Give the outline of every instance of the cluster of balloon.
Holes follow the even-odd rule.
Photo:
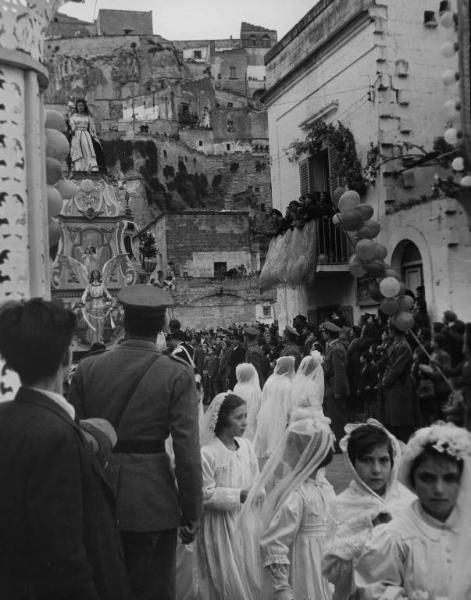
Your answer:
[[[382,226],[373,218],[374,210],[370,205],[361,204],[360,196],[356,191],[341,188],[335,190],[333,196],[339,212],[333,216],[332,221],[335,225],[341,226],[348,233],[354,247],[354,254],[350,257],[349,271],[356,278],[369,277],[369,292],[372,299],[380,303],[380,309],[384,314],[388,315],[395,326],[402,331],[408,331],[414,326],[414,318],[411,311],[413,307],[413,299],[409,296],[405,295],[406,287],[400,280],[400,276],[385,262],[388,252],[384,245],[374,240],[380,232]]]
[[[60,236],[60,227],[56,218],[62,210],[63,204],[63,200],[72,198],[78,194],[79,190],[77,186],[71,181],[63,178],[62,167],[62,162],[66,160],[69,153],[69,143],[64,133],[66,130],[66,124],[64,118],[58,111],[52,110],[46,111],[45,125],[46,149],[46,168],[47,200],[49,227],[49,248],[55,245],[59,242]]]

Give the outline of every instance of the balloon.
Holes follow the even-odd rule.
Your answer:
[[[370,219],[365,221],[364,225],[358,231],[358,237],[365,239],[371,239],[377,236],[380,232],[381,228],[379,224],[376,220]]]
[[[408,295],[406,295],[399,299],[399,307],[400,311],[409,311],[413,308],[414,304],[414,301],[412,297]]]
[[[375,259],[381,260],[382,261],[387,256],[388,252],[387,248],[384,245],[377,242],[374,242],[375,252]]]
[[[358,262],[353,262],[355,263],[350,263],[349,268],[350,273],[353,277],[358,278],[362,277],[366,274],[366,270],[362,264]]]
[[[51,217],[55,217],[59,214],[62,209],[63,203],[63,199],[60,193],[55,187],[48,185],[47,188],[47,194],[48,216]]]
[[[454,158],[451,164],[453,170],[459,172],[463,171],[465,167],[464,161],[463,157],[459,156]]]
[[[62,161],[66,159],[69,153],[69,143],[65,135],[58,131],[54,129],[46,129],[46,156]]]
[[[344,192],[340,198],[338,203],[338,207],[341,212],[358,207],[360,203],[360,197],[357,192],[352,190],[347,190],[349,191]]]
[[[49,129],[54,129],[63,132],[67,130],[67,128],[64,117],[58,111],[54,110],[48,110],[46,113],[46,118],[45,127]]]
[[[62,168],[60,162],[54,158],[46,157],[46,181],[48,185],[53,185],[57,183],[62,177]]]
[[[398,293],[400,289],[400,282],[396,279],[392,277],[386,277],[380,282],[379,287],[381,292],[385,298],[391,298],[395,297]]]
[[[332,219],[332,223],[337,226],[338,225],[341,223],[340,216],[340,215],[341,214],[337,213],[333,215]]]
[[[346,189],[342,187],[339,187],[335,189],[332,196],[334,206],[337,207],[339,202],[340,197],[346,192]]]
[[[405,293],[407,288],[406,288],[405,284],[401,281],[400,282],[400,289],[398,293],[398,296],[403,297]]]
[[[77,185],[73,182],[69,180],[65,179],[61,179],[55,186],[61,195],[63,199],[70,199],[75,197],[81,192]]]
[[[61,232],[59,224],[56,221],[52,220],[49,223],[48,229],[49,243],[49,247],[51,247],[55,245],[59,242],[60,238],[60,232]]]
[[[385,266],[383,261],[375,259],[374,260],[367,262],[364,266],[368,275],[372,277],[383,277],[385,270]]]
[[[356,209],[348,209],[341,212],[340,217],[341,223],[345,230],[350,231],[355,231],[363,226],[364,220],[360,212]]]
[[[451,85],[455,83],[459,80],[459,75],[455,71],[451,69],[446,69],[442,74],[442,80],[445,85]]]
[[[458,130],[454,127],[451,127],[444,131],[444,138],[447,143],[451,145],[456,145],[458,142],[459,134]]]
[[[471,175],[465,175],[460,181],[460,185],[463,187],[471,187]]]
[[[357,210],[361,212],[365,221],[372,218],[373,214],[374,214],[374,210],[370,205],[366,204],[360,204],[357,208]]]
[[[355,252],[358,257],[362,260],[369,260],[373,259],[374,255],[374,244],[371,240],[367,239],[362,239],[358,241],[355,247]]]
[[[382,312],[387,315],[392,315],[399,311],[399,304],[397,300],[393,298],[384,298],[381,302],[379,307]]]
[[[391,323],[398,329],[404,332],[406,332],[412,329],[414,325],[414,317],[411,312],[407,311],[400,311],[391,318]]]
[[[392,277],[400,281],[401,279],[400,275],[394,270],[390,268],[387,268],[385,273],[385,277]]]

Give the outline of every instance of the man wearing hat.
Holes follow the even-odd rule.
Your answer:
[[[124,309],[125,337],[121,343],[106,351],[86,358],[80,363],[72,381],[69,399],[74,406],[79,418],[97,417],[107,419],[117,431],[118,442],[110,459],[110,467],[116,475],[117,509],[127,566],[136,600],[173,600],[175,596],[175,557],[178,527],[183,543],[193,541],[202,506],[202,485],[198,427],[198,411],[193,372],[180,358],[158,352],[155,347],[157,335],[164,325],[166,309],[173,301],[164,289],[140,284],[123,288],[117,296]],[[164,442],[171,433],[175,457],[175,478],[172,473]]]
[[[284,339],[285,343],[281,352],[280,356],[293,356],[295,359],[295,367],[297,371],[302,358],[301,347],[300,349],[299,342],[301,341],[297,330],[293,326],[288,325],[284,332]]]
[[[244,331],[246,338],[246,347],[245,362],[252,364],[258,372],[260,387],[262,388],[265,382],[264,365],[265,358],[263,352],[260,347],[257,339],[260,333],[258,329],[254,327],[247,327]]]
[[[323,324],[323,338],[326,344],[326,351],[323,365],[325,386],[324,397],[324,411],[326,416],[330,418],[332,422],[331,426],[338,442],[344,434],[344,427],[347,415],[346,398],[349,394],[349,384],[346,370],[347,360],[347,354],[344,344],[338,339],[342,329],[331,322],[327,321]]]

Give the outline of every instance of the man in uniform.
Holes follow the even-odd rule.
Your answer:
[[[87,357],[79,365],[71,385],[69,400],[74,406],[79,418],[101,417],[110,421],[118,433],[118,441],[110,462],[116,480],[118,516],[127,566],[136,600],[173,600],[175,596],[175,558],[178,527],[183,543],[193,541],[202,506],[202,484],[198,426],[198,412],[193,373],[188,365],[178,358],[157,352],[155,344],[157,335],[164,325],[166,308],[172,304],[172,299],[166,291],[156,287],[139,284],[121,289],[118,298],[124,309],[125,337],[121,343],[107,351]],[[175,478],[165,449],[165,441],[170,433],[172,437],[175,457]]]
[[[259,345],[257,339],[260,334],[260,331],[254,327],[248,327],[245,329],[246,341],[247,339],[246,347],[245,362],[252,364],[258,372],[260,387],[262,388],[265,382],[264,367],[265,359],[264,354]]]
[[[300,336],[295,328],[288,325],[285,330],[284,335],[284,339],[285,343],[282,349],[280,356],[293,356],[295,359],[295,369],[297,370],[302,359],[302,355],[301,348],[299,344],[301,340]]]
[[[347,414],[346,399],[349,394],[349,384],[346,370],[347,358],[347,354],[344,344],[338,339],[342,329],[336,325],[328,321],[323,324],[323,338],[326,344],[325,358],[323,364],[325,385],[324,398],[324,412],[332,421],[331,426],[338,442],[343,437]]]

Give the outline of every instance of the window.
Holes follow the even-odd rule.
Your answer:
[[[227,272],[227,262],[215,262],[213,263],[214,267],[214,277],[224,277],[226,272]]]
[[[227,131],[230,132],[234,132],[234,124],[233,120],[228,120],[227,123]]]
[[[262,39],[262,46],[266,48],[269,48],[270,46],[270,38],[268,35],[264,35]]]
[[[219,81],[222,77],[222,74],[220,73],[217,74],[217,78]]]
[[[227,107],[229,108],[233,108],[233,102],[228,102]]]
[[[263,213],[264,211],[265,213],[266,207],[265,203],[261,203],[260,205],[260,209]]]
[[[228,142],[228,144],[226,144],[226,150],[229,151],[231,150],[231,146]]]
[[[329,165],[328,150],[324,150],[319,153],[304,160],[299,163],[300,187],[300,191],[301,195],[306,193],[319,192],[329,192],[330,188],[329,173]]]
[[[194,50],[193,55],[194,58],[197,59],[201,59],[202,57],[202,51],[200,50]]]
[[[163,154],[164,158],[167,159],[167,151],[165,150],[164,149]]]
[[[255,35],[251,35],[253,36],[250,36],[250,42],[252,46],[256,46],[257,44],[257,39]]]
[[[230,66],[230,74],[229,78],[232,79],[237,79],[236,71],[236,67],[234,66]]]
[[[269,305],[265,305],[262,307],[263,311],[263,317],[270,317],[271,315],[271,306]]]
[[[199,139],[198,144],[200,147],[203,146],[203,142],[204,141],[200,140]]]
[[[255,187],[255,191],[256,193],[260,192],[260,188],[259,187]]]

